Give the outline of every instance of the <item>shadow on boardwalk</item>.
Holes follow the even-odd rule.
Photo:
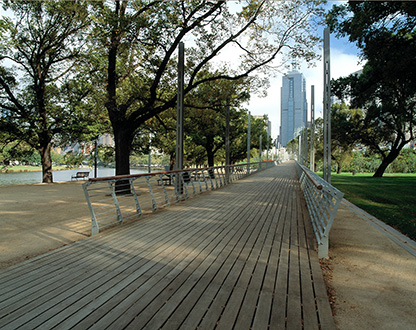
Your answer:
[[[0,271],[0,328],[13,329],[22,326],[26,328],[84,328],[178,329],[293,329],[310,328],[333,329],[334,325],[318,260],[313,244],[309,221],[293,163],[286,163],[259,173],[221,189],[200,196],[157,212],[138,221],[103,234],[83,240],[17,265]]]

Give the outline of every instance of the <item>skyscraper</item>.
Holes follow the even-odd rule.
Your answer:
[[[306,81],[302,73],[298,72],[295,68],[283,77],[282,76],[281,99],[281,115],[280,138],[280,142],[283,147],[286,147],[287,143],[298,136],[302,128],[307,126],[307,111],[306,88]]]

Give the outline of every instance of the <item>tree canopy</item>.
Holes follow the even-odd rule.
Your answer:
[[[333,93],[341,99],[349,98],[352,106],[363,109],[364,116],[362,142],[372,150],[381,155],[383,161],[373,176],[378,177],[382,176],[388,165],[393,162],[405,145],[415,139],[416,105],[416,3],[400,1],[388,2],[351,1],[344,5],[334,6],[332,11],[328,14],[328,21],[332,30],[342,36],[348,35],[351,42],[355,42],[362,51],[362,58],[367,61],[361,73],[338,79],[333,84]]]
[[[13,11],[15,18],[1,18],[0,23],[0,125],[0,129],[8,132],[7,141],[23,142],[40,152],[43,169],[43,182],[53,182],[52,169],[51,148],[54,140],[69,134],[73,135],[77,132],[81,132],[89,119],[81,109],[85,106],[80,103],[86,95],[85,80],[77,76],[72,70],[76,60],[80,55],[85,44],[83,40],[84,32],[87,25],[87,11],[84,3],[77,1],[5,1],[3,7]]]
[[[43,167],[43,181],[52,182],[50,149],[54,143],[81,138],[82,134],[97,134],[97,122],[110,121],[115,143],[116,174],[129,174],[129,158],[133,143],[141,140],[136,136],[146,129],[146,123],[175,108],[177,97],[177,50],[180,43],[185,42],[186,55],[184,91],[188,108],[202,109],[196,94],[207,86],[228,84],[238,86],[242,80],[246,85],[245,97],[254,92],[261,93],[267,85],[267,77],[277,68],[300,57],[311,63],[317,56],[315,48],[320,39],[316,34],[315,24],[324,14],[322,2],[318,0],[298,0],[283,2],[250,0],[237,2],[199,0],[195,1],[125,0],[95,1],[29,1],[23,0],[15,1],[3,0],[3,7],[14,12],[14,17],[0,19],[0,90],[1,128],[9,133],[8,137],[23,141],[39,151]],[[208,92],[205,108],[226,97],[217,97],[227,90],[219,87],[217,91]],[[228,101],[237,101],[230,94]]]
[[[117,0],[110,2],[93,2],[93,32],[91,65],[99,67],[93,80],[97,85],[97,90],[102,92],[114,133],[116,150],[116,174],[125,174],[129,172],[129,156],[133,139],[139,129],[146,121],[176,105],[176,52],[180,42],[186,41],[185,96],[199,86],[212,81],[225,80],[233,81],[250,76],[261,70],[269,71],[279,53],[291,57],[301,57],[309,61],[316,57],[314,47],[319,40],[314,34],[314,27],[309,20],[312,15],[321,16],[323,12],[319,1],[293,1],[285,2],[263,1],[246,1],[231,8],[230,2],[222,1],[138,1]],[[227,52],[239,55],[234,63],[218,60],[218,56]],[[263,84],[257,79],[251,79],[253,89],[257,89]],[[200,74],[205,71],[216,72],[208,77]]]

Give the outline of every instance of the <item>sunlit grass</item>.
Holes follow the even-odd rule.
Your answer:
[[[346,199],[381,220],[402,232],[402,233],[416,240],[416,174],[386,174],[381,178],[373,178],[372,174],[360,173],[353,176],[350,172],[341,174],[331,174],[331,180],[333,185],[344,193]]]
[[[42,171],[42,167],[40,166],[24,166],[20,165],[7,167],[3,166],[0,165],[0,172],[27,172],[38,171]],[[54,165],[53,170],[64,170],[69,169],[65,166],[55,166]]]

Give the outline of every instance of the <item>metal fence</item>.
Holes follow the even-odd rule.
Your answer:
[[[91,215],[92,223],[92,236],[107,227],[122,223],[127,220],[137,218],[144,214],[153,212],[158,209],[202,193],[219,188],[258,171],[275,165],[275,162],[254,163],[204,168],[195,168],[178,171],[170,171],[154,173],[90,179],[82,185]]]
[[[318,254],[319,258],[327,258],[328,256],[329,233],[341,201],[342,201],[344,194],[310,170],[296,162],[298,173],[300,180],[301,187],[303,191],[308,209],[312,225],[318,245]]]

